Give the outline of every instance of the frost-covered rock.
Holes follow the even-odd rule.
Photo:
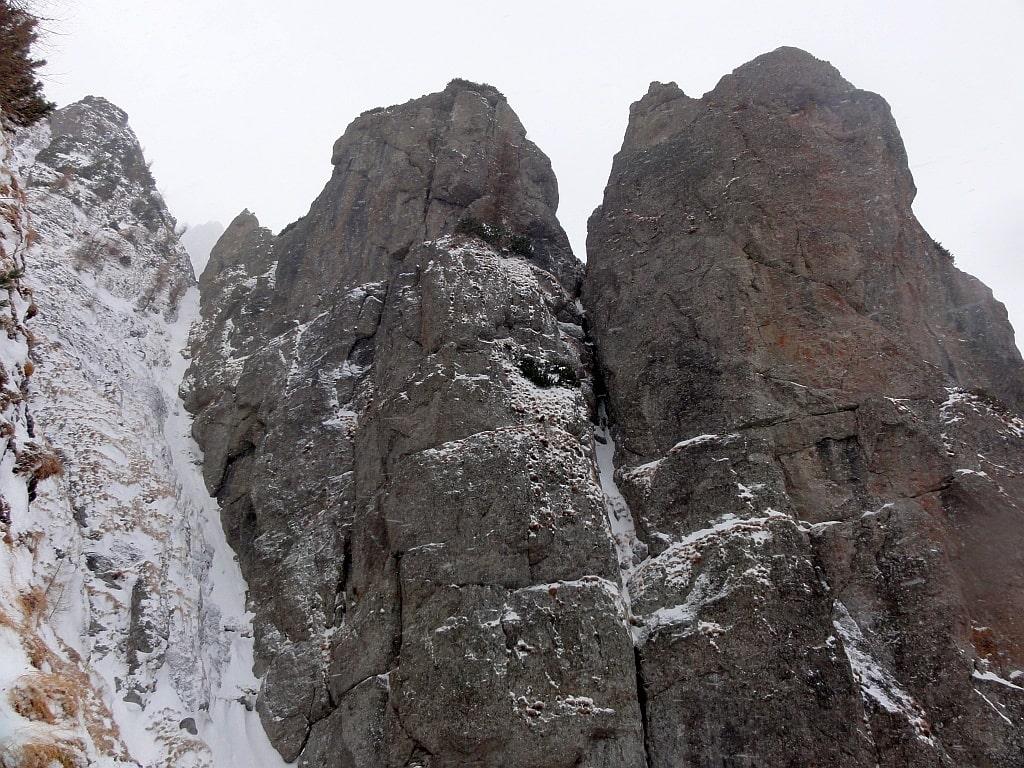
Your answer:
[[[309,766],[504,766],[851,765],[1013,765],[1021,761],[1021,568],[1022,365],[1003,311],[981,284],[957,270],[911,215],[913,185],[896,128],[881,98],[852,88],[827,64],[786,48],[739,68],[702,100],[658,84],[636,105],[601,208],[592,217],[584,318],[577,300],[579,271],[554,216],[557,195],[550,169],[498,92],[459,81],[438,94],[360,116],[335,145],[333,176],[307,215],[275,237],[245,211],[228,227],[201,279],[202,310],[183,392],[205,455],[204,474],[253,591],[261,721],[284,756]]]
[[[47,631],[53,653],[62,654],[75,672],[84,726],[91,739],[63,738],[62,749],[86,751],[93,763],[162,766],[280,765],[250,709],[258,683],[252,673],[250,619],[244,608],[244,587],[196,465],[201,461],[176,391],[186,364],[180,353],[199,302],[191,267],[124,112],[104,100],[90,96],[17,135],[17,158],[32,227],[31,244],[23,253],[27,283],[36,298],[31,326],[33,373],[25,392],[37,443],[49,445],[63,461],[63,473],[29,486],[30,501],[12,510],[10,528],[14,542],[31,540],[33,556],[22,568],[25,587],[45,597],[37,623]]]
[[[442,92],[359,116],[334,146],[334,174],[306,216],[275,236],[245,210],[220,237],[197,284],[123,112],[91,97],[19,136],[20,183],[4,143],[0,173],[0,327],[0,530],[0,762],[20,768],[49,757],[70,765],[370,767],[665,768],[672,766],[1018,766],[1024,758],[1024,538],[1020,502],[1024,495],[1024,368],[1000,305],[923,232],[910,210],[914,187],[888,106],[804,52],[784,48],[739,68],[699,101],[658,83],[636,104],[601,207],[592,218],[586,283],[556,217],[557,189],[550,165],[496,89],[455,80]],[[188,371],[179,352],[190,323]]]
[[[37,339],[25,325],[38,312],[29,284],[22,276],[27,263],[26,252],[38,235],[31,225],[24,181],[16,169],[11,135],[0,117],[0,313],[0,536],[0,765],[15,767],[34,765],[127,765],[129,755],[111,718],[108,703],[96,691],[78,647],[77,633],[81,604],[66,593],[75,590],[80,579],[58,522],[47,520],[40,500],[61,484],[61,458],[43,436],[30,404]]]

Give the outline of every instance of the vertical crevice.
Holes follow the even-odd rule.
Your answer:
[[[394,661],[392,666],[397,667],[400,663],[404,633],[403,584],[402,586],[401,564],[402,552],[396,552],[394,556],[395,560],[395,575],[396,579],[395,592],[395,602],[398,625],[395,637],[393,640],[393,653]]]
[[[333,618],[332,625],[339,626],[343,623],[348,612],[347,589],[352,569],[352,549],[351,534],[346,534],[343,541],[342,556],[342,563],[338,575],[338,579],[335,589]]]
[[[584,313],[585,340],[595,351],[591,371],[598,396],[596,410],[595,449],[594,460],[600,486],[604,495],[610,533],[619,569],[623,618],[632,643],[636,695],[640,716],[645,765],[651,767],[650,735],[647,694],[643,676],[641,652],[637,644],[641,641],[635,630],[629,581],[637,566],[638,555],[647,549],[637,536],[635,519],[614,478],[616,445],[614,440],[605,378],[596,351],[596,346]]]
[[[634,646],[633,652],[636,677],[636,683],[637,697],[640,713],[645,761],[647,768],[652,768],[652,763],[650,743],[650,728],[648,716],[648,703],[645,682],[644,682],[640,649]]]
[[[595,436],[595,460],[599,483],[605,499],[606,514],[619,569],[620,591],[624,612],[624,618],[628,625],[632,620],[631,600],[628,583],[637,566],[638,553],[647,550],[637,536],[636,520],[615,479],[615,464],[616,445],[612,432],[611,422],[607,412],[607,401],[603,396],[598,405],[597,417],[598,421]]]

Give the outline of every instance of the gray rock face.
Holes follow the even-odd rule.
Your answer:
[[[334,174],[308,215],[275,237],[244,212],[224,232],[200,281],[203,321],[192,336],[193,361],[183,390],[205,458],[204,477],[222,505],[226,533],[239,555],[256,615],[257,672],[264,676],[257,705],[270,738],[285,758],[310,766],[643,766],[644,750],[633,651],[621,600],[615,552],[593,457],[591,364],[576,300],[582,269],[555,217],[557,187],[547,159],[531,142],[504,98],[493,88],[455,81],[443,92],[358,117],[334,147]]]
[[[914,188],[902,143],[885,101],[850,85],[831,66],[795,49],[781,49],[740,67],[700,100],[689,98],[673,85],[656,85],[635,105],[600,208],[590,220],[588,269],[583,296],[618,447],[616,474],[636,528],[635,561],[628,574],[650,766],[868,766],[1020,765],[1024,759],[1022,646],[1024,597],[1022,486],[1024,371],[1004,309],[978,281],[961,272],[921,227],[911,211]]]
[[[249,584],[256,631],[257,710],[276,749],[302,766],[557,767],[1019,765],[1023,758],[1024,527],[1021,523],[1024,373],[1003,308],[920,228],[910,209],[914,191],[901,141],[885,102],[846,83],[833,68],[799,51],[783,48],[740,68],[699,101],[659,84],[636,104],[602,204],[591,220],[583,316],[578,297],[582,272],[555,217],[557,190],[550,166],[497,90],[456,80],[442,92],[358,117],[334,147],[334,174],[308,214],[275,237],[245,211],[226,229],[201,279],[202,307],[183,393],[205,454],[204,474]]]

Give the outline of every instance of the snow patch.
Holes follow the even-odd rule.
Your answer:
[[[608,422],[605,405],[601,404],[599,411],[600,432],[595,442],[595,451],[600,483],[604,496],[609,529],[619,565],[621,582],[619,591],[624,608],[627,627],[631,616],[631,600],[628,583],[636,569],[638,561],[645,555],[646,547],[638,538],[632,513],[615,480],[614,458],[616,447]]]
[[[838,635],[842,638],[853,677],[858,682],[865,703],[872,703],[891,713],[904,716],[919,739],[931,745],[936,746],[923,710],[917,702],[900,686],[898,682],[870,653],[870,647],[860,628],[844,604],[837,601],[834,608],[833,624]]]

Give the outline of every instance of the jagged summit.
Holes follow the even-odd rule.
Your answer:
[[[652,81],[646,94],[639,100],[630,106],[630,122],[635,124],[640,114],[649,114],[653,111],[667,104],[678,100],[693,101],[675,82],[662,83],[657,81]]]
[[[262,261],[251,263],[251,258],[257,254],[264,254],[274,237],[271,231],[261,226],[257,216],[245,208],[229,224],[211,249],[209,259],[199,280],[201,288],[212,281],[216,280],[232,267],[241,266],[244,271],[255,274],[253,270],[264,271],[270,266]],[[264,243],[263,247],[256,244]]]
[[[1024,402],[1023,369],[1004,310],[976,280],[957,271],[916,220],[911,207],[916,191],[902,140],[888,105],[878,95],[852,87],[831,65],[795,48],[784,48],[765,55],[727,75],[713,91],[696,101],[658,86],[633,106],[622,148],[611,174],[617,186],[642,183],[631,174],[644,174],[643,187],[677,184],[670,172],[684,174],[692,203],[667,211],[654,211],[662,222],[682,215],[693,234],[733,237],[752,257],[825,281],[845,297],[854,313],[869,315],[914,343],[919,353],[917,381],[928,380],[935,365],[965,388],[980,387],[1014,405]],[[898,288],[909,276],[914,285],[927,288],[929,299],[916,298]],[[634,210],[638,212],[657,206],[658,194],[644,194]],[[886,365],[859,355],[858,369],[870,370]],[[620,234],[596,228],[590,234],[604,240]],[[731,158],[728,169],[708,160],[719,155]],[[813,246],[803,236],[797,248],[795,232],[813,237]],[[893,371],[880,370],[878,375],[897,376]],[[656,166],[666,173],[649,173]],[[764,200],[766,188],[775,192]]]
[[[631,104],[629,111],[629,119],[621,152],[625,152],[654,145],[676,132],[681,123],[695,117],[700,102],[686,95],[674,82],[662,83],[656,81],[651,83],[648,92],[639,100]]]
[[[743,64],[721,78],[714,88],[702,97],[705,101],[716,92],[734,93],[741,90],[763,97],[781,89],[814,86],[824,86],[847,91],[856,90],[832,64],[796,47],[782,46]],[[662,103],[686,96],[676,82],[651,81],[647,94],[633,105],[655,106]]]
[[[652,81],[647,92],[641,101],[648,100],[656,102],[662,102],[681,97],[687,96],[674,80],[666,83],[658,81]]]
[[[87,96],[81,100],[51,113],[48,118],[27,132],[29,136],[41,136],[37,159],[58,176],[51,183],[64,187],[73,187],[79,195],[87,195],[107,208],[111,215],[110,222],[137,223],[151,232],[168,231],[172,237],[176,224],[160,194],[139,140],[129,125],[126,113],[103,97]]]
[[[127,126],[129,118],[126,111],[103,96],[87,95],[81,99],[66,106],[64,110],[73,110],[77,108],[85,109],[96,115],[101,115],[119,126]]]
[[[158,190],[141,145],[127,121],[125,112],[104,98],[90,96],[51,113],[47,119],[24,131],[19,138],[20,152],[27,161],[33,161],[32,186],[52,191],[51,202],[65,201],[87,213],[73,216],[70,207],[53,210],[49,204],[36,216],[53,228],[68,229],[77,242],[70,256],[75,264],[95,271],[100,284],[127,299],[171,313],[193,277],[191,265],[175,234],[176,222]],[[143,280],[151,281],[142,287],[131,282]]]
[[[86,143],[92,148],[107,145],[119,148],[118,157],[133,150],[132,144],[139,144],[130,128],[127,112],[105,98],[89,95],[51,113],[46,120],[54,138],[67,137],[69,141],[76,141]]]
[[[445,92],[456,93],[462,91],[468,91],[479,94],[487,98],[492,105],[496,105],[499,101],[506,101],[506,98],[502,92],[494,86],[486,83],[480,83],[462,78],[454,78],[445,86]]]
[[[548,159],[526,136],[525,129],[507,102],[493,88],[460,85],[354,119],[333,147],[334,174],[308,214],[280,234],[290,242],[313,240],[346,254],[345,264],[373,266],[378,276],[388,270],[389,259],[418,243],[453,231],[467,217],[505,229],[529,240],[530,259],[555,275],[574,292],[582,270],[555,215],[558,203],[557,184]],[[324,260],[297,260],[281,260],[281,280],[309,279],[325,285],[340,277],[336,272],[320,273]]]
[[[223,238],[230,233],[235,233],[250,230],[261,226],[257,215],[246,207],[231,220],[221,237]]]
[[[360,114],[359,118],[389,113],[394,110],[403,108],[409,104],[426,100],[449,102],[461,92],[473,93],[484,98],[493,107],[499,103],[508,101],[503,93],[495,87],[486,83],[480,83],[466,79],[456,77],[449,81],[443,90],[407,101],[396,105],[377,107],[366,110]]]

